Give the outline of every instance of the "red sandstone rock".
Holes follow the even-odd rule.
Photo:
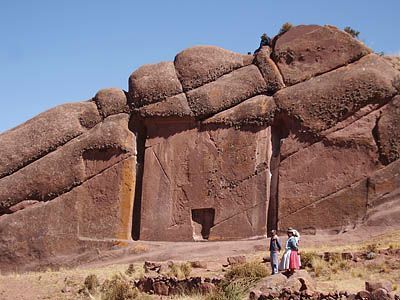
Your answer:
[[[369,115],[345,128],[329,135],[324,140],[297,152],[281,162],[279,169],[279,227],[284,228],[289,226],[323,228],[330,228],[355,223],[364,217],[367,200],[367,187],[366,178],[380,167],[378,159],[377,147],[372,134],[377,116]],[[349,189],[344,189],[353,184]]]
[[[189,107],[185,94],[183,93],[170,97],[163,101],[144,106],[139,109],[140,115],[143,117],[179,117],[192,116],[193,114]]]
[[[227,261],[229,265],[234,265],[246,263],[246,257],[243,255],[239,256],[232,256],[227,258]]]
[[[116,88],[109,88],[107,89],[103,89],[97,92],[94,98],[94,100],[101,114],[104,118],[114,114],[123,113],[129,113],[128,101],[125,93],[123,90]]]
[[[267,93],[274,93],[285,86],[283,79],[278,68],[270,57],[271,51],[269,47],[262,47],[256,54],[254,63],[258,66],[262,74],[264,79],[267,83],[268,88]]]
[[[384,103],[397,93],[392,84],[393,80],[398,73],[382,58],[374,54],[370,54],[359,61],[350,65],[311,79],[305,82],[281,90],[274,95],[274,98],[278,107],[288,112],[289,115],[299,120],[305,127],[315,131],[321,131],[333,126],[351,115],[362,107],[372,103]]]
[[[170,122],[148,122],[143,184],[142,201],[141,240],[192,240],[197,236],[211,239],[227,239],[260,235],[265,231],[266,217],[265,213],[269,195],[266,183],[269,179],[268,168],[270,151],[269,131],[264,126],[249,132],[234,129],[202,126],[198,128],[195,123],[177,122],[172,127]],[[240,221],[241,227],[237,227]]]
[[[134,106],[136,107],[161,101],[171,96],[182,93],[182,88],[175,71],[174,62],[162,62],[157,64],[145,65],[133,72],[129,78],[129,93]]]
[[[390,295],[387,291],[388,290],[382,289],[384,288],[381,288],[374,290],[371,294],[373,300],[391,300],[396,299]]]
[[[133,135],[128,128],[128,116],[124,113],[119,115],[111,116],[86,133],[71,141],[63,147],[51,153],[9,176],[0,179],[0,213],[5,210],[23,200],[34,199],[43,201],[51,199],[67,191],[108,168],[119,161],[135,153],[135,144]]]
[[[70,140],[80,135],[101,121],[100,117],[95,104],[90,102],[83,102],[79,103],[72,103],[61,105],[42,113],[37,116],[13,129],[6,131],[0,135],[1,152],[0,159],[0,178],[10,174],[27,165],[68,142]]]
[[[100,249],[109,248],[117,242],[130,239],[132,218],[133,196],[135,185],[135,158],[128,158],[111,167],[101,174],[96,176],[70,191],[49,202],[37,204],[10,215],[0,217],[0,269],[5,270],[9,269],[16,270],[29,270],[38,263],[43,265],[50,264],[60,256],[71,257],[71,264],[74,256],[90,249]]]
[[[387,291],[387,292],[391,292],[392,290],[392,284],[390,281],[386,280],[381,280],[377,281],[366,281],[365,284],[365,289],[370,292],[372,293],[374,291],[378,289],[383,289]]]
[[[9,209],[11,212],[15,212],[26,208],[35,204],[39,203],[41,201],[35,200],[25,200],[21,202],[20,202],[17,204],[10,207]]]
[[[244,66],[244,59],[243,55],[218,47],[212,46],[196,46],[184,50],[175,56],[175,66],[178,77],[182,84],[184,91],[187,91],[201,86],[215,80],[225,74],[229,73],[234,70]]]
[[[267,90],[267,86],[260,72],[256,66],[251,65],[232,72],[223,76],[217,80],[190,91],[187,94],[189,105],[195,116],[200,117],[208,116],[229,108],[247,99],[264,92]]]
[[[278,38],[275,44],[273,55],[283,75],[286,84],[291,85],[309,79],[314,76],[327,72],[355,61],[367,54],[371,53],[371,50],[348,34],[332,26],[303,25],[293,27],[288,31]]]
[[[221,112],[203,121],[204,124],[222,124],[230,126],[243,125],[251,125],[249,124],[258,125],[270,125],[272,124],[276,108],[273,98],[264,95],[260,95],[251,98],[231,108]]]
[[[379,145],[382,162],[386,164],[390,163],[400,158],[400,96],[396,96],[387,106],[383,111],[377,125],[377,133],[379,141]]]

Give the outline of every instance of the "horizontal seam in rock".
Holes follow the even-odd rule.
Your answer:
[[[297,151],[294,152],[288,156],[281,160],[281,162],[282,162],[294,155],[318,143],[323,141],[325,139],[330,135],[338,131],[345,129],[354,123],[365,117],[366,117],[380,109],[390,101],[389,99],[389,101],[385,101],[381,103],[379,103],[379,106],[364,114],[355,119],[348,124],[346,126],[336,130],[326,133],[325,132],[331,129],[335,126],[342,122],[346,121],[346,120],[354,115],[356,111],[345,119],[339,122],[330,128],[327,129],[319,133],[317,133],[318,140]],[[363,105],[360,109],[364,107],[369,104]]]
[[[14,174],[20,170],[28,166],[34,162],[39,160],[51,153],[52,153],[56,151],[60,148],[66,145],[77,138],[89,131],[91,129],[86,129],[83,132],[73,137],[65,142],[62,142],[55,145],[51,147],[49,147],[49,151],[45,151],[39,155],[35,156],[30,159],[25,161],[22,165],[15,169],[10,172],[9,172],[2,176],[0,176],[0,180]],[[96,125],[99,124],[98,122]]]
[[[108,116],[97,123],[92,127],[90,128],[85,128],[85,130],[81,133],[77,135],[65,142],[58,144],[53,147],[49,148],[51,150],[46,152],[45,152],[41,155],[33,158],[27,161],[27,162],[29,162],[8,174],[3,176],[2,178],[0,175],[0,180],[7,177],[12,175],[24,168],[37,161],[56,151],[62,147],[67,145],[74,141],[74,140],[87,133],[93,129],[98,125],[102,123],[109,117],[120,114],[127,114],[125,113],[119,113],[112,115]]]
[[[46,198],[42,201],[38,201],[41,203],[49,202],[63,195],[72,191],[76,188],[105,172],[111,168],[131,158],[137,156],[133,154],[131,154],[131,155],[121,160],[106,168],[100,172],[86,178],[86,179],[70,186],[66,187],[59,193],[52,195]],[[15,205],[25,200],[22,200],[14,204]],[[36,205],[33,205],[29,207],[33,207]],[[8,214],[10,215],[14,214],[12,213],[13,214]]]
[[[196,117],[194,113],[195,118],[201,122],[202,123],[206,120],[215,116],[220,113],[224,112],[230,109],[234,108],[248,100],[252,98],[257,96],[264,95],[269,97],[273,97],[264,93],[258,93],[258,91],[255,95],[248,97],[242,100],[237,103],[233,103],[232,105],[225,108],[219,111],[213,113],[209,115],[197,116]],[[275,99],[274,102],[276,105]]]
[[[182,87],[182,91],[186,94],[186,92],[188,92],[196,89],[201,87],[205,85],[216,81],[222,77],[235,71],[246,67],[251,65],[252,64],[246,65],[243,64],[242,66],[235,68],[232,69],[232,70],[225,72],[222,74],[218,76],[214,79],[209,81],[203,82],[200,86],[193,88],[192,88],[185,90],[183,87],[182,81],[180,79],[178,75],[177,76],[178,80],[180,83]],[[174,65],[175,73],[177,74],[175,65],[175,61],[174,60]]]
[[[286,88],[287,87],[292,87],[302,83],[304,83],[308,81],[313,78],[319,77],[320,76],[334,71],[343,67],[345,67],[358,61],[364,57],[373,53],[368,53],[366,54],[362,54],[358,57],[356,57],[343,64],[328,70],[323,72],[317,73],[313,75],[309,78],[305,79],[295,83],[296,84],[288,85],[284,80],[284,84],[287,85]],[[276,64],[281,73],[282,74],[282,73],[280,69],[278,64]],[[284,77],[284,76],[282,75],[283,79],[285,78]],[[271,52],[274,53],[274,52],[275,51]]]
[[[245,213],[250,210],[255,208],[261,204],[268,202],[266,201],[261,201],[259,202],[258,202],[252,206],[238,212],[214,224],[212,227],[214,227],[223,223],[243,213]]]
[[[314,205],[324,201],[328,198],[334,195],[359,183],[368,178],[369,177],[365,177],[360,179],[346,185],[337,190],[326,195],[300,208],[293,212],[288,214],[281,217],[279,218],[281,219],[286,218],[292,215],[310,207]]]

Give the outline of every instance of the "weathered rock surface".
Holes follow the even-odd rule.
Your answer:
[[[183,92],[181,84],[177,76],[173,62],[162,62],[157,64],[145,65],[133,72],[129,78],[129,93],[133,102],[132,105],[136,107],[161,101],[169,97]]]
[[[60,256],[66,256],[77,255],[91,249],[108,248],[112,245],[130,239],[132,218],[133,196],[135,185],[135,159],[130,157],[112,166],[102,173],[85,182],[81,185],[49,202],[37,204],[10,215],[4,215],[0,217],[0,268],[4,270],[11,269],[15,271],[18,265],[20,270],[30,269],[34,266],[32,262],[51,265]]]
[[[267,90],[267,86],[260,72],[256,66],[251,65],[232,72],[223,76],[217,80],[190,91],[187,94],[189,105],[195,116],[200,117],[205,117],[229,108],[245,100],[262,93]]]
[[[203,121],[204,124],[221,124],[230,126],[247,125],[271,125],[273,121],[276,108],[273,98],[268,96],[263,95],[259,95],[251,98],[231,108],[217,114]]]
[[[278,107],[288,112],[289,115],[297,119],[307,128],[314,131],[321,131],[333,126],[353,114],[362,107],[372,103],[383,103],[387,102],[397,93],[392,83],[398,72],[393,69],[384,59],[374,54],[370,54],[353,64],[346,66],[279,91],[273,96],[278,106]]]
[[[257,53],[254,61],[255,65],[257,65],[261,72],[265,81],[267,82],[267,93],[272,94],[285,86],[282,76],[277,66],[270,57],[271,53],[271,49],[268,47],[262,47]]]
[[[104,122],[97,125],[93,129],[71,141],[63,147],[53,152],[23,168],[11,175],[4,178],[0,179],[0,212],[8,211],[6,210],[21,201],[26,200],[35,200],[46,201],[52,199],[69,190],[108,168],[117,162],[135,153],[135,143],[133,135],[128,129],[128,115],[123,114],[108,117]]]
[[[142,197],[142,205],[141,238],[147,240],[161,240],[226,239],[258,235],[265,231],[266,219],[265,213],[269,194],[266,183],[269,179],[268,169],[270,150],[269,130],[263,127],[250,131],[237,130],[233,128],[196,127],[196,123],[185,122],[175,123],[173,127],[161,122],[152,122],[147,125],[147,135]],[[240,228],[236,227],[240,223]]]
[[[178,241],[238,239],[265,235],[267,229],[293,227],[304,232],[318,232],[322,229],[338,232],[356,226],[400,226],[400,125],[399,112],[400,73],[389,60],[374,54],[358,41],[332,26],[296,26],[274,39],[272,55],[268,46],[258,49],[254,55],[243,55],[212,46],[193,47],[178,54],[174,61],[142,66],[129,77],[129,93],[115,88],[100,90],[90,102],[62,105],[46,112],[19,126],[0,135],[0,267],[14,270],[14,264],[31,270],[35,265],[57,262],[57,257],[63,256],[62,262],[91,249],[106,247],[131,239]],[[299,294],[311,289],[312,283],[291,277],[289,285]],[[172,294],[174,286],[165,286],[161,280],[154,288],[162,294]],[[271,291],[270,297],[282,296],[281,291]],[[204,283],[205,290],[213,287]]]
[[[179,53],[175,58],[175,66],[178,77],[182,84],[184,91],[187,91],[199,87],[216,79],[232,71],[244,66],[245,64],[243,55],[218,47],[212,46],[198,46],[186,49]]]
[[[182,93],[175,96],[170,97],[163,101],[144,106],[139,109],[139,112],[142,117],[177,117],[194,116],[188,104],[186,96],[184,93]]]
[[[291,85],[303,81],[345,65],[354,61],[371,52],[366,46],[346,33],[332,26],[303,25],[293,27],[288,31],[278,38],[275,44],[273,55],[282,74],[287,85]]]
[[[379,141],[379,145],[381,157],[382,162],[386,164],[390,163],[400,158],[400,96],[396,96],[387,106],[383,111],[381,116],[377,124],[377,133]]]
[[[103,118],[107,117],[111,115],[122,113],[129,113],[128,101],[126,96],[126,92],[120,89],[116,88],[110,88],[106,89],[103,89],[98,92],[93,99],[98,107],[99,111]]]
[[[95,104],[88,102],[72,103],[61,105],[42,113],[37,116],[13,129],[7,131],[0,135],[1,152],[0,159],[0,178],[10,174],[58,148],[74,138],[80,135],[100,122],[101,120]]]
[[[368,190],[366,178],[379,168],[378,151],[373,135],[373,131],[378,115],[373,113],[355,122],[350,126],[326,136],[324,140],[314,144],[297,152],[281,162],[279,168],[279,227],[282,228],[296,225],[299,228],[334,228],[357,222],[365,215],[368,198]]]

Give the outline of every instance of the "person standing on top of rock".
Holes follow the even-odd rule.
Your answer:
[[[262,47],[271,47],[272,41],[270,37],[265,33],[263,33],[260,38],[260,43],[259,48],[258,48],[254,51],[254,55],[255,54],[260,51]]]
[[[285,251],[282,258],[281,262],[279,266],[279,269],[284,271],[288,271],[293,274],[295,270],[300,269],[300,262],[298,254],[298,241],[294,234],[295,234],[296,231],[292,228],[288,228],[287,232],[288,236],[288,240],[286,242]]]
[[[269,246],[270,252],[270,260],[272,272],[272,276],[273,275],[278,273],[279,257],[279,253],[281,250],[281,245],[276,230],[272,230],[271,232],[270,247]]]

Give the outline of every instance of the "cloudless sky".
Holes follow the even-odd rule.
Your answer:
[[[260,35],[264,32],[271,36],[275,35],[283,23],[288,22],[295,24],[331,24],[341,28],[349,25],[361,32],[360,39],[377,52],[400,53],[400,0],[394,0],[302,0],[191,0],[140,0],[0,0],[0,132],[14,127],[41,112],[62,103],[90,99],[99,89],[107,87],[118,87],[126,90],[129,75],[142,64],[173,60],[175,54],[188,47],[201,44],[215,45],[238,52],[246,53],[258,47]]]

